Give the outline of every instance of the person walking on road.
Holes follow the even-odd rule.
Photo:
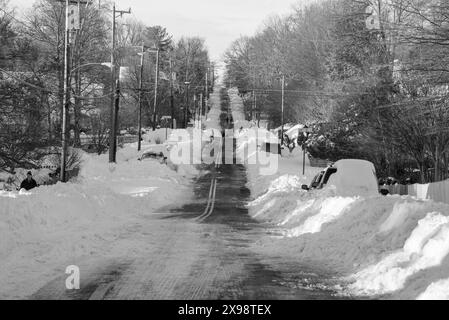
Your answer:
[[[21,182],[20,189],[24,189],[27,191],[28,191],[37,187],[37,182],[33,179],[31,171],[30,170],[27,174],[27,178]]]

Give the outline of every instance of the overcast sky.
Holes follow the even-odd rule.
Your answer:
[[[219,60],[232,41],[243,35],[253,35],[265,19],[271,15],[288,13],[293,4],[308,1],[306,0],[165,0],[161,1],[151,0],[116,0],[117,9],[126,9],[131,7],[134,16],[148,25],[162,25],[177,39],[183,35],[192,36],[199,36],[205,39],[213,60]],[[32,5],[33,0],[12,0],[11,4],[28,7]]]
[[[120,0],[116,3],[126,7],[131,6],[135,11],[135,16],[149,25],[154,24],[165,26],[176,38],[183,35],[198,36],[205,38],[213,59],[218,59],[231,43],[241,35],[252,35],[269,15],[286,13],[297,0],[169,0],[165,1],[143,0]]]

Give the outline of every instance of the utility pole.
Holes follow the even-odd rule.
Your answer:
[[[71,56],[74,61],[70,64],[73,66],[80,67],[81,61],[81,37],[83,28],[86,20],[85,17],[81,17],[82,7],[81,9],[81,4],[84,4],[86,9],[92,4],[92,1],[85,1],[77,0],[77,10],[76,14],[69,22],[71,29],[75,29],[76,31],[74,40],[72,41]],[[80,147],[81,146],[80,135],[80,128],[81,108],[82,102],[80,97],[81,95],[81,83],[82,81],[81,70],[82,69],[78,68],[76,72],[74,77],[75,81],[75,97],[74,101],[75,105],[74,110],[74,127],[75,125],[74,136],[75,139],[74,144],[75,146]],[[72,0],[71,3],[74,3],[75,0]]]
[[[174,101],[173,82],[173,72],[172,57],[172,53],[170,53],[169,63],[170,71],[170,99],[171,117],[172,119],[171,124],[171,128],[174,129],[175,129],[175,114]]]
[[[159,78],[159,48],[157,48],[156,53],[156,75],[155,84],[154,97],[153,116],[153,131],[157,130],[156,129],[156,122],[157,118],[156,114],[157,106],[158,86]]]
[[[285,75],[282,75],[282,93],[281,112],[281,149],[284,143],[284,112],[285,94]]]
[[[118,121],[118,120],[120,101],[120,82],[119,77],[116,81],[115,88],[114,111],[114,115],[115,117],[114,119],[115,127],[114,134],[115,132],[114,155],[114,162],[116,162],[116,155],[118,147],[117,144]]]
[[[111,92],[113,93],[111,97],[110,116],[110,122],[109,145],[109,162],[112,163],[116,162],[115,146],[116,144],[116,135],[115,112],[115,88],[116,70],[115,59],[116,25],[116,7],[114,2],[113,6],[112,23],[112,40],[111,63]]]
[[[212,64],[212,85],[215,85],[215,64]]]
[[[200,95],[200,107],[199,112],[200,110],[199,114],[200,118],[199,116],[199,129],[202,129],[203,110],[203,92],[201,92]]]
[[[118,122],[118,112],[120,91],[119,80],[116,80],[116,61],[115,57],[116,51],[116,24],[117,12],[121,17],[124,14],[131,14],[131,9],[126,11],[117,10],[114,2],[112,13],[112,39],[111,62],[111,92],[113,93],[111,98],[110,117],[109,153],[109,163],[116,163],[117,140]]]
[[[144,49],[145,51],[144,43],[142,43],[141,58],[140,72],[139,85],[139,101],[138,122],[138,151],[141,151],[142,129],[142,113],[143,93],[143,81],[144,61]]]
[[[68,109],[70,102],[71,74],[70,76],[70,58],[71,54],[70,39],[70,4],[78,4],[78,10],[77,14],[80,15],[80,4],[86,4],[86,7],[90,2],[81,1],[65,0],[66,12],[65,19],[65,32],[64,55],[64,81],[62,109],[62,137],[60,173],[60,178],[61,182],[67,182],[67,156],[68,134],[67,130],[68,120]],[[79,20],[79,16],[74,18]],[[63,2],[64,0],[60,0],[58,1]]]
[[[186,55],[186,66],[185,81],[184,83],[186,87],[185,90],[185,101],[184,120],[184,128],[187,128],[188,121],[189,105],[189,88],[190,82],[188,81],[189,77],[189,55]]]
[[[65,48],[64,71],[64,86],[63,99],[62,126],[62,142],[61,161],[61,165],[60,178],[61,182],[66,182],[66,171],[67,149],[67,121],[68,105],[70,101],[70,83],[69,74],[70,62],[69,64],[70,56],[70,46],[69,39],[70,35],[69,26],[69,9],[70,1],[66,0],[65,42]]]
[[[209,80],[210,66],[207,67],[206,77],[205,82],[206,80],[205,87],[205,112],[207,115],[208,110],[208,106],[209,92]]]
[[[255,105],[256,118],[257,122],[257,127],[260,128],[260,110],[258,110],[257,103],[257,95],[255,91],[254,101]]]
[[[193,93],[193,110],[195,110],[193,116],[193,122],[196,128],[197,123],[198,119],[198,106],[196,96],[196,90],[194,90]]]
[[[185,90],[185,108],[184,123],[184,127],[187,128],[188,122],[189,103],[189,88],[190,82],[185,82],[186,89]]]
[[[75,88],[74,111],[73,115],[74,123],[74,147],[81,147],[80,136],[80,122],[81,102],[80,98],[81,94],[81,81],[82,83],[81,75],[81,71],[79,67],[74,76],[75,84]],[[70,65],[78,67],[80,64],[80,37],[81,27],[75,31],[75,37],[73,41],[72,58],[73,62]],[[81,15],[81,5],[80,0],[78,0],[77,6],[78,10],[78,15]],[[78,16],[78,21],[80,18]]]
[[[256,118],[254,117],[256,110],[255,112],[256,108],[256,93],[253,89],[253,98],[251,112],[251,121],[252,121]]]

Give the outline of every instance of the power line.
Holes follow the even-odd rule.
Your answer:
[[[103,99],[109,97],[114,94],[114,92],[110,92],[110,93],[105,94],[101,96],[95,96],[91,97],[87,96],[79,96],[72,94],[72,97],[82,100],[88,100],[99,99]]]
[[[293,90],[285,90],[285,93],[301,94],[306,97],[320,97],[334,98],[345,97],[371,95],[372,93],[355,92],[341,93],[330,93],[315,91]],[[376,106],[375,108],[380,110],[389,108],[394,107],[398,107],[410,105],[415,105],[418,103],[423,103],[435,101],[449,98],[449,93],[448,95],[421,97],[414,100],[405,100],[383,105]],[[265,93],[272,92],[281,93],[283,89],[239,89],[242,91],[252,91],[260,93]]]
[[[21,24],[27,28],[30,28],[25,22],[21,21],[16,18],[11,14],[4,9],[0,7],[0,10],[3,12],[13,20],[20,24]]]
[[[440,96],[434,96],[424,97],[418,98],[414,100],[409,100],[397,102],[389,104],[383,105],[378,106],[377,109],[384,109],[394,107],[398,107],[408,105],[414,105],[418,103],[422,103],[434,101],[447,98],[449,97],[449,95],[444,95]]]
[[[57,92],[41,87],[38,86],[26,81],[21,79],[8,71],[4,70],[5,69],[0,68],[0,71],[19,82],[25,85],[33,88],[40,91],[54,95],[59,95],[59,92]],[[112,91],[101,96],[88,97],[84,96],[72,96],[81,99],[87,100],[96,99],[102,99],[106,97],[110,96],[114,93]]]
[[[8,71],[4,70],[5,69],[0,68],[0,71],[12,78],[18,81],[23,84],[38,90],[43,91],[47,93],[55,94],[55,93],[49,90],[35,85],[21,79]]]
[[[284,92],[287,93],[295,93],[300,94],[318,96],[316,95],[327,96],[345,96],[345,97],[353,95],[369,95],[372,93],[350,92],[344,92],[346,93],[316,91],[308,90],[293,90],[285,89]],[[258,88],[238,88],[242,91],[254,91],[260,93],[269,92],[273,92],[282,93],[282,89],[259,88]]]

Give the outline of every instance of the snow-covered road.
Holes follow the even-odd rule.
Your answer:
[[[213,166],[202,168],[208,172],[195,181],[195,200],[169,213],[157,215],[149,215],[124,229],[121,236],[108,256],[77,261],[81,271],[81,291],[65,291],[65,278],[62,274],[37,291],[32,297],[36,299],[210,299],[328,299],[335,298],[330,290],[318,289],[326,280],[323,274],[318,277],[316,268],[305,268],[286,256],[282,257],[259,254],[251,249],[252,245],[263,238],[271,238],[273,229],[254,220],[249,216],[246,206],[250,193],[246,186],[245,168],[240,165]],[[217,182],[216,193],[213,212],[207,218],[200,221],[196,220],[204,211],[209,199],[210,184],[214,178]],[[125,253],[119,247],[132,249]],[[309,288],[315,284],[314,290]]]
[[[319,169],[306,165],[306,176],[299,175],[303,158],[296,152],[274,157],[276,170],[271,174],[263,174],[261,162],[250,163],[268,154],[259,147],[258,134],[251,136],[251,125],[244,120],[242,102],[236,91],[217,88],[212,97],[212,108],[208,116],[207,129],[212,129],[215,140],[210,145],[222,145],[214,155],[215,163],[196,166],[182,165],[171,168],[154,160],[138,161],[135,146],[128,146],[120,151],[118,165],[108,166],[102,157],[87,156],[79,182],[46,187],[27,193],[0,193],[0,224],[0,298],[67,299],[336,299],[346,297],[415,298],[448,297],[449,207],[444,204],[399,196],[385,197],[375,194],[368,197],[338,195],[332,185],[316,192],[306,192],[301,188]],[[66,267],[70,265],[79,266],[81,285],[79,290],[66,290]],[[238,128],[222,137],[219,129],[231,129],[237,122]],[[148,148],[162,149],[167,146],[157,145]],[[262,133],[270,134],[264,129],[255,129]],[[229,101],[231,109],[221,101]],[[273,143],[263,139],[262,144]]]
[[[81,270],[81,290],[66,291],[64,270],[60,269],[60,275],[43,286],[32,295],[32,299],[262,299],[333,299],[338,298],[331,288],[334,280],[330,274],[319,268],[301,265],[286,255],[267,255],[253,250],[254,243],[262,240],[267,241],[276,235],[276,229],[269,225],[254,220],[249,214],[247,206],[251,193],[247,186],[246,166],[236,163],[236,141],[231,135],[232,154],[226,153],[226,143],[221,143],[223,148],[214,164],[201,166],[201,172],[194,181],[195,198],[176,209],[166,209],[170,212],[142,216],[121,230],[120,236],[106,254],[96,257],[80,258],[74,262]],[[212,111],[218,119],[211,118],[210,128],[229,127],[225,114],[217,113],[216,106]]]

